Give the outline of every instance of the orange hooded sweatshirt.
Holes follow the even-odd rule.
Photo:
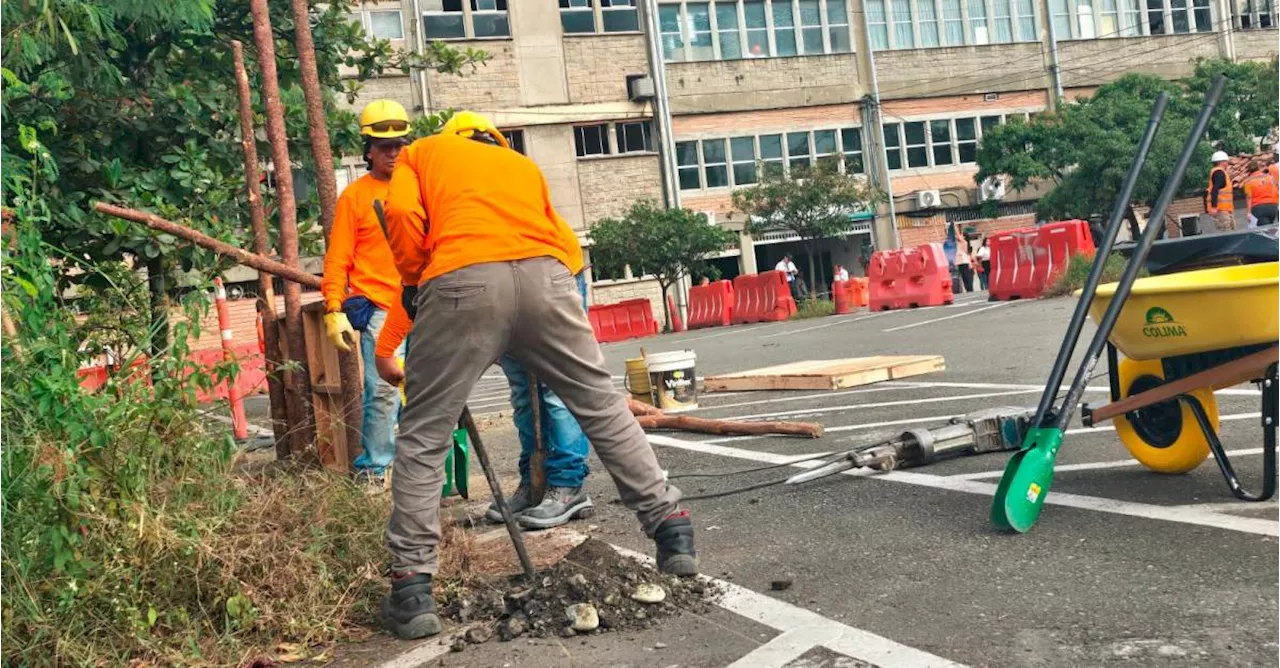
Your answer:
[[[582,249],[572,229],[553,209],[544,175],[533,161],[513,150],[453,135],[437,135],[416,141],[401,152],[391,183],[386,210],[390,244],[402,285],[417,285],[466,266],[547,256],[557,259],[576,274],[583,269]],[[410,322],[398,299],[391,310],[376,347],[377,357],[391,357],[410,329]]]
[[[349,289],[351,294],[365,296],[380,308],[387,310],[399,303],[400,285],[391,249],[373,208],[374,199],[386,201],[390,185],[389,181],[380,181],[367,173],[345,188],[339,197],[324,259],[324,268],[321,288],[327,311],[340,311]]]

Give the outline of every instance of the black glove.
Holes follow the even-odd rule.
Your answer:
[[[416,303],[416,299],[418,292],[418,286],[402,286],[401,299],[401,303],[410,320],[416,319],[417,308]]]

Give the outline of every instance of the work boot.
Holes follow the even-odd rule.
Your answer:
[[[532,506],[530,494],[530,489],[527,483],[522,482],[511,496],[506,498],[506,502],[513,515],[518,518],[521,514]],[[496,523],[501,523],[504,521],[502,515],[497,506],[496,502],[491,502],[485,514],[485,518],[490,521]]]
[[[684,577],[696,576],[698,571],[694,541],[694,531],[688,510],[682,509],[669,515],[660,523],[653,536],[657,549],[657,565],[661,572]]]
[[[546,529],[565,524],[571,520],[589,517],[593,511],[593,503],[581,487],[550,487],[541,503],[524,511],[517,520],[522,527],[530,529]]]
[[[390,593],[381,601],[381,615],[385,627],[400,639],[411,640],[438,634],[443,630],[443,624],[436,612],[436,606],[432,594],[432,575],[425,573],[403,575],[401,578],[393,575]]]

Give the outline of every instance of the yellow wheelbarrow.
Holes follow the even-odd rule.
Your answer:
[[[1098,407],[1083,406],[1083,419],[1086,427],[1112,419],[1119,438],[1134,459],[1151,470],[1172,475],[1196,469],[1212,452],[1233,494],[1242,500],[1261,501],[1272,497],[1276,489],[1277,364],[1280,333],[1280,263],[1270,262],[1183,272],[1140,279],[1134,283],[1107,343],[1111,403]],[[1262,423],[1264,434],[1264,481],[1260,494],[1243,490],[1217,434],[1219,415],[1214,391],[1252,380],[1262,386]],[[1116,291],[1116,283],[1099,286],[1089,312],[1099,322]]]

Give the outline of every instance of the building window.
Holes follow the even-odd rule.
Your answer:
[[[972,43],[980,45],[990,44],[992,42],[987,23],[987,19],[986,2],[991,0],[969,0],[968,5],[969,17],[971,28]]]
[[[1210,5],[1210,0],[1194,0],[1194,13],[1196,29],[1199,32],[1211,32],[1214,28],[1212,20],[1212,13]]]
[[[937,13],[937,8],[935,0],[918,0],[917,6],[919,19],[918,24],[920,35],[920,47],[937,47],[941,44]]]
[[[1122,9],[1121,36],[1127,37],[1141,35],[1142,17],[1141,0],[1120,0]]]
[[[1100,36],[1114,35],[1119,33],[1119,13],[1117,4],[1117,0],[1101,0],[1101,4],[1100,11],[1098,15],[1098,32]]]
[[[911,168],[929,167],[929,159],[927,143],[926,122],[904,122],[904,133],[907,161],[907,166]]]
[[[484,39],[510,36],[510,31],[507,10],[507,0],[450,0],[424,0],[423,21],[425,37],[430,40],[467,39]]]
[[[930,142],[932,148],[933,166],[939,166],[951,165],[955,162],[952,150],[952,143],[951,124],[949,120],[934,120],[929,122]]]
[[[958,163],[976,163],[977,137],[977,118],[961,118],[955,120],[955,128]]]
[[[1241,29],[1269,28],[1277,25],[1275,10],[1275,0],[1233,0],[1233,11],[1236,15],[1235,24]]]
[[[701,144],[705,182],[707,188],[728,187],[729,181],[727,159],[724,139],[714,139],[712,140],[703,140]]]
[[[721,59],[727,60],[741,58],[742,54],[738,16],[738,8],[736,4],[721,3],[716,3],[717,36]]]
[[[1040,41],[1039,28],[1036,21],[1034,0],[1015,0],[1015,8],[1019,32],[1018,38],[1022,41]]]
[[[864,173],[864,164],[861,132],[860,128],[853,127],[841,129],[841,145],[844,161],[844,171],[849,174],[857,174]]]
[[[1195,32],[1209,32],[1213,30],[1213,13],[1210,0],[1050,0],[1056,40],[1064,40],[1138,36],[1143,35],[1184,34]]]
[[[757,183],[756,164],[755,139],[750,136],[746,137],[736,137],[730,139],[730,154],[732,162],[733,180],[735,185],[745,185]]]
[[[901,132],[901,123],[887,123],[882,125],[886,157],[886,165],[889,170],[899,170],[903,168],[901,148],[902,144],[900,132]]]
[[[580,157],[610,154],[608,124],[596,124],[594,125],[575,126],[574,131],[576,155]]]
[[[776,175],[784,173],[785,169],[784,164],[782,135],[778,134],[764,135],[759,137],[760,156],[765,175]]]
[[[400,10],[377,10],[363,13],[366,18],[366,31],[373,37],[378,39],[399,40],[404,38],[404,30],[402,16]]]
[[[966,44],[963,14],[961,0],[943,0],[943,14],[946,42],[946,46],[957,46]]]
[[[512,129],[508,130],[500,130],[506,139],[510,148],[523,155],[527,155],[525,145],[524,131],[520,129]]]
[[[665,60],[671,61],[724,60],[759,57],[778,57],[850,52],[852,48],[849,17],[848,0],[717,0],[701,2],[686,1],[660,4],[658,8]]]
[[[895,48],[914,48],[914,38],[913,19],[911,5],[911,0],[891,0],[892,17],[894,26],[893,40]]]
[[[651,126],[648,121],[616,123],[616,136],[618,153],[645,152],[652,152]]]
[[[813,134],[813,140],[814,160],[816,165],[824,167],[837,167],[839,159],[838,155],[837,130],[815,130]]]
[[[698,150],[698,142],[694,141],[676,142],[676,155],[679,186],[681,190],[696,190],[701,188],[700,172]]]
[[[809,132],[793,132],[787,134],[787,146],[788,168],[793,174],[800,170],[805,170],[810,166],[812,153],[810,143]]]
[[[1014,35],[1012,19],[1012,0],[994,0],[995,43],[1009,43],[1014,41]]]
[[[592,33],[596,32],[595,14],[592,0],[559,0],[560,14],[563,32],[567,34]]]
[[[888,49],[890,45],[889,40],[885,0],[868,0],[864,3],[870,34],[870,41],[872,49]]]
[[[602,25],[605,32],[635,32],[640,30],[636,4],[636,0],[601,0]]]
[[[466,37],[465,19],[462,0],[425,0],[423,22],[424,20],[424,32],[427,39],[461,39]]]

